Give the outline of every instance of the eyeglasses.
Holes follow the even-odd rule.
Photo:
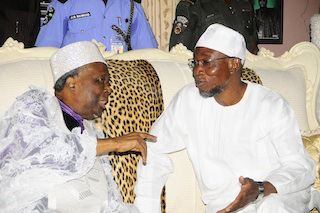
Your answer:
[[[192,58],[190,59],[188,59],[188,65],[191,70],[192,70],[196,69],[194,68],[200,65],[201,66],[207,69],[210,68],[211,63],[218,60],[222,60],[227,59],[234,58],[236,57],[225,57],[221,58],[214,58],[210,59],[196,60]]]

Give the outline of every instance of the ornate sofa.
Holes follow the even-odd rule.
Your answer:
[[[260,76],[263,85],[272,89],[283,95],[292,106],[295,112],[302,135],[305,147],[317,163],[317,179],[314,186],[320,191],[319,168],[320,132],[318,128],[320,119],[320,99],[319,95],[320,67],[320,50],[310,42],[303,42],[296,45],[279,57],[274,57],[272,52],[262,48],[257,56],[247,52],[245,67],[252,69]],[[169,53],[156,49],[147,49],[135,50],[117,55],[103,51],[104,47],[99,43],[103,56],[112,63],[120,63],[120,67],[128,63],[128,60],[145,60],[153,66],[160,80],[161,90],[157,76],[150,74],[141,74],[141,66],[145,66],[145,62],[135,61],[135,67],[140,68],[135,81],[139,83],[141,76],[153,79],[144,79],[149,85],[153,85],[150,90],[152,94],[156,92],[155,97],[161,96],[161,100],[153,97],[152,107],[157,106],[156,114],[147,114],[152,117],[151,122],[141,124],[149,127],[163,109],[161,104],[166,107],[177,91],[184,85],[193,81],[192,74],[187,65],[187,59],[192,58],[192,52],[188,51],[183,45],[178,45]],[[18,95],[26,91],[29,85],[36,85],[44,87],[53,92],[53,82],[49,64],[49,58],[57,49],[50,47],[44,47],[24,49],[23,44],[9,38],[5,44],[0,48],[0,89],[1,93],[0,116],[8,109]],[[198,188],[191,164],[185,151],[170,154],[176,170],[170,176],[166,185],[166,212],[173,213],[188,213],[203,212],[204,206],[200,198],[201,194]],[[132,202],[132,189],[127,192],[129,186],[125,183],[129,182],[134,185],[135,179],[134,170],[132,178],[122,177],[120,173],[134,168],[139,155],[129,156],[134,158],[133,167],[127,168],[128,158],[122,156],[114,160],[114,174],[125,198],[129,194],[128,202]],[[128,101],[131,93],[120,91],[120,96],[114,97],[113,101],[119,101],[119,97]],[[101,120],[96,122],[99,128],[111,127],[117,120],[109,121],[108,126]],[[136,69],[131,70],[119,71],[120,76],[123,72],[133,76]],[[127,115],[131,118],[130,123],[139,123],[138,117]],[[121,131],[112,133],[105,132],[107,136],[121,134]],[[135,111],[138,103],[126,102],[126,104],[136,104],[132,107]],[[135,87],[142,90],[141,95],[147,88]],[[143,112],[140,116],[147,116]],[[118,74],[116,69],[113,74]],[[146,96],[146,100],[152,96]],[[124,122],[124,126],[129,125]],[[127,131],[130,131],[130,126]]]

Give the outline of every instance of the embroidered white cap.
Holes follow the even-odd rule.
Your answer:
[[[201,36],[195,46],[195,48],[198,47],[205,47],[214,50],[218,51],[230,57],[236,57],[241,59],[241,63],[243,64],[245,59],[246,49],[246,45],[244,37],[241,34],[234,30],[223,25],[219,24],[211,24]]]
[[[107,65],[105,61],[96,44],[90,41],[82,41],[76,42],[63,47],[58,50],[51,56],[50,61],[51,69],[53,74],[54,82],[55,82],[62,76],[72,70],[80,67],[84,65],[96,62],[101,62]]]

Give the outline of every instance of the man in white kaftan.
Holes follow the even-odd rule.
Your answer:
[[[135,133],[116,138],[117,142],[111,138],[105,139],[101,131],[97,131],[93,122],[89,121],[95,117],[101,115],[111,90],[109,86],[109,76],[106,64],[96,45],[88,41],[83,41],[66,46],[55,53],[51,59],[51,63],[55,84],[55,97],[43,88],[31,87],[29,91],[20,96],[0,120],[0,212],[13,213],[28,212],[99,213],[139,213],[135,206],[123,202],[118,188],[113,179],[107,153],[112,150],[121,152],[130,150],[141,151],[144,159],[146,155],[144,138],[152,138],[149,134]]]
[[[311,194],[311,186],[315,179],[315,163],[304,148],[293,111],[284,98],[279,95],[260,85],[240,80],[240,74],[245,55],[245,45],[243,37],[237,32],[218,24],[210,26],[197,43],[192,63],[193,75],[195,79],[195,83],[187,85],[179,91],[165,111],[154,124],[150,132],[157,137],[157,143],[148,144],[148,163],[146,167],[138,166],[138,177],[135,189],[136,196],[135,203],[141,212],[146,213],[160,212],[159,194],[169,175],[173,170],[173,166],[167,154],[186,148],[195,172],[206,208],[206,213],[225,212],[283,212],[308,212],[315,204],[310,204]]]

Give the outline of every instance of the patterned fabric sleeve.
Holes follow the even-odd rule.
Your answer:
[[[5,115],[0,118],[0,203],[2,212],[22,212],[26,207],[31,208],[38,206],[45,205],[46,195],[56,185],[86,174],[93,165],[95,160],[96,150],[96,137],[91,135],[86,131],[81,135],[80,128],[76,128],[71,132],[65,131],[61,126],[63,120],[58,103],[55,97],[40,88],[33,88],[21,96],[20,96]]]

